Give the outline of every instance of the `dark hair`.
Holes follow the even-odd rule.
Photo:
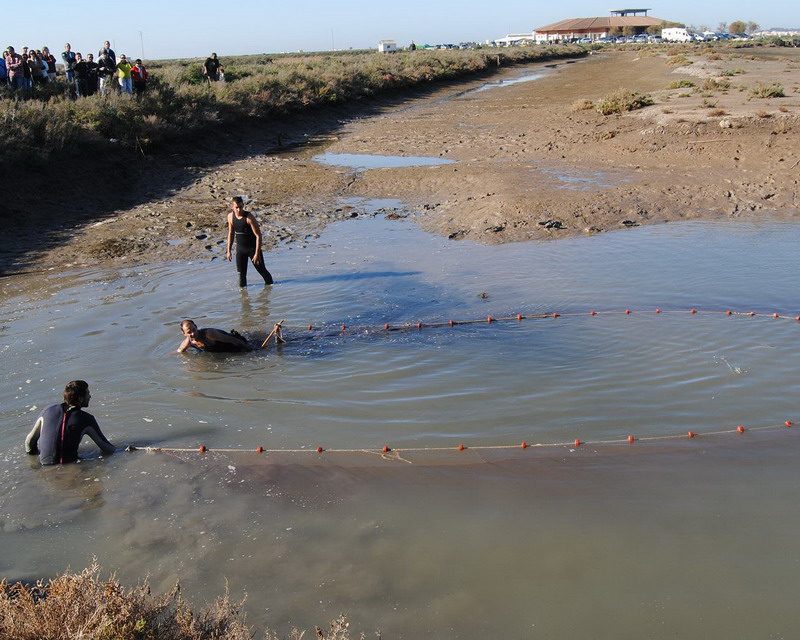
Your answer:
[[[241,207],[245,206],[244,205],[243,198],[240,196],[234,196],[231,200],[236,203]]]
[[[75,380],[69,382],[66,386],[63,395],[64,401],[70,406],[80,406],[85,399],[88,391],[88,382],[81,380]]]

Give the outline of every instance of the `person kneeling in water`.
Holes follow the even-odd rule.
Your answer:
[[[178,353],[183,353],[191,346],[203,351],[212,352],[243,352],[253,350],[245,338],[235,331],[228,332],[214,328],[206,328],[198,329],[194,321],[185,318],[181,323],[181,330],[185,338],[177,350]]]
[[[64,464],[77,461],[79,445],[84,435],[89,436],[101,450],[104,455],[111,455],[117,449],[102,433],[96,420],[92,415],[81,409],[88,406],[91,396],[86,382],[82,380],[74,380],[66,385],[63,395],[64,403],[52,405],[45,409],[26,439],[26,453],[33,455],[38,454],[42,465]]]

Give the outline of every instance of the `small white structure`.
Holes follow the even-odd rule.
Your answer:
[[[390,53],[397,52],[398,50],[397,42],[393,40],[381,40],[378,44],[378,51],[382,53]]]
[[[491,41],[487,41],[487,44],[491,44],[494,46],[516,46],[535,43],[535,32],[529,33],[509,34],[503,37],[497,38]]]
[[[673,42],[690,42],[694,39],[692,33],[686,28],[666,28],[661,30],[661,36],[664,41]]]

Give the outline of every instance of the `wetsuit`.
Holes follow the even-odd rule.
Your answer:
[[[248,223],[248,219],[252,214],[245,211],[240,219],[234,214],[232,214],[232,223],[236,247],[236,265],[239,276],[239,286],[244,288],[247,284],[246,276],[248,263],[255,256],[256,236],[252,229]],[[271,275],[264,265],[263,253],[259,251],[259,263],[253,265],[264,280],[265,284],[269,285],[273,283],[273,279]]]
[[[224,352],[241,352],[250,351],[251,349],[245,338],[235,331],[227,332],[217,329],[213,330],[223,335],[230,339],[218,339],[214,337],[207,328],[197,330],[195,339],[190,344],[196,348],[209,352],[223,353]],[[195,340],[203,345],[202,347],[195,343]]]
[[[84,435],[89,436],[105,455],[112,455],[116,448],[104,436],[95,418],[90,414],[77,407],[69,407],[64,403],[52,405],[45,409],[26,439],[26,450],[28,454],[39,454],[41,465],[61,464],[75,462],[78,458],[78,447]]]

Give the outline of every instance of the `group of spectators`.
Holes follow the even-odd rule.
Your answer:
[[[124,93],[140,95],[146,90],[148,73],[140,58],[132,62],[123,54],[118,58],[107,40],[100,50],[96,62],[92,53],[85,57],[79,52],[73,52],[70,43],[66,43],[59,62],[46,46],[39,50],[31,50],[27,47],[22,47],[22,53],[17,53],[12,45],[7,47],[0,59],[0,86],[7,86],[14,92],[28,92],[36,85],[42,85],[59,81],[57,65],[61,65],[64,80],[77,97],[88,96],[98,93],[106,95],[113,90],[118,90]]]

